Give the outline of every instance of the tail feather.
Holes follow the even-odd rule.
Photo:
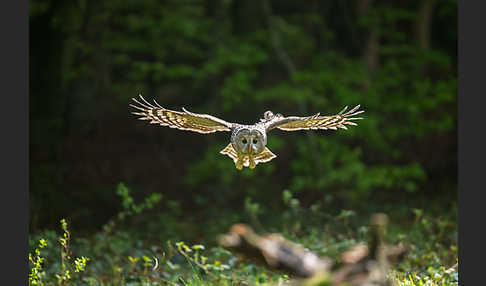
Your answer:
[[[250,167],[250,157],[247,155],[242,155],[244,154],[239,155],[235,149],[233,147],[231,143],[229,143],[224,149],[220,151],[220,153],[229,156],[234,161],[236,169],[242,169],[243,165],[245,167]],[[270,151],[266,146],[264,150],[262,153],[252,156],[255,164],[267,162],[271,160],[276,157],[276,155]]]

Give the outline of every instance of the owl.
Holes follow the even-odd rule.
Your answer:
[[[338,128],[347,129],[346,125],[358,125],[352,120],[359,120],[363,118],[359,117],[353,117],[365,111],[359,110],[360,104],[346,112],[347,105],[342,111],[335,115],[327,116],[322,116],[318,113],[310,116],[304,117],[291,116],[287,117],[279,113],[275,114],[270,111],[266,111],[260,121],[252,125],[247,125],[235,123],[231,123],[216,117],[206,114],[200,114],[194,113],[182,108],[182,111],[173,111],[165,108],[160,105],[154,100],[154,104],[149,103],[140,95],[140,101],[133,97],[132,100],[138,105],[129,104],[138,111],[132,113],[139,116],[139,120],[148,120],[150,123],[177,129],[193,131],[205,134],[220,131],[226,131],[231,132],[230,142],[220,153],[228,156],[234,161],[236,169],[240,170],[244,167],[255,168],[256,164],[268,162],[277,156],[266,147],[267,141],[267,133],[271,130],[276,128],[282,130],[287,131],[327,129],[337,130]]]

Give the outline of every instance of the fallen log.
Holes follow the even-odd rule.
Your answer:
[[[307,286],[314,285],[337,285],[362,286],[375,285],[386,286],[390,285],[387,275],[391,265],[402,259],[408,250],[404,245],[387,245],[384,241],[384,236],[388,219],[385,214],[374,214],[370,222],[370,240],[368,244],[357,244],[347,251],[342,253],[340,264],[334,264],[332,259],[328,257],[320,257],[316,254],[293,242],[286,239],[281,235],[275,233],[264,235],[258,235],[246,224],[236,224],[231,227],[228,233],[220,236],[219,241],[220,245],[258,263],[267,265],[274,269],[280,269],[299,279],[291,281],[291,285]]]

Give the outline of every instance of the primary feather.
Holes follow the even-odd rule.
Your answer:
[[[304,117],[292,116],[286,117],[280,114],[275,114],[270,111],[264,112],[264,118],[252,125],[246,125],[235,123],[231,123],[211,115],[194,113],[182,108],[182,111],[175,111],[164,108],[154,100],[154,104],[149,103],[139,94],[140,99],[132,98],[135,103],[129,105],[137,110],[132,113],[138,116],[140,120],[146,120],[153,124],[184,130],[192,131],[205,134],[220,131],[231,131],[230,143],[219,153],[229,156],[234,162],[237,169],[248,167],[252,169],[259,163],[268,162],[277,156],[266,147],[268,131],[276,128],[286,131],[293,131],[315,129],[347,129],[346,125],[358,125],[352,121],[364,119],[355,116],[364,112],[359,105],[346,112],[347,106],[335,115],[327,116],[322,116],[318,113],[313,115]]]
[[[193,131],[205,134],[220,131],[231,131],[233,124],[213,116],[206,114],[199,114],[187,111],[184,107],[182,112],[167,109],[161,106],[154,100],[155,106],[149,103],[140,95],[141,102],[134,98],[132,100],[138,104],[138,105],[129,104],[140,112],[131,112],[134,114],[140,116],[139,120],[148,120],[153,124],[159,124],[162,126],[167,126],[171,128],[176,128],[182,130],[186,130]]]

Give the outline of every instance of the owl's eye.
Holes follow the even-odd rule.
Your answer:
[[[245,139],[243,139],[242,142],[243,144],[247,144],[247,140]]]
[[[255,139],[254,138],[252,142],[254,143],[252,144],[257,144],[258,141]]]

